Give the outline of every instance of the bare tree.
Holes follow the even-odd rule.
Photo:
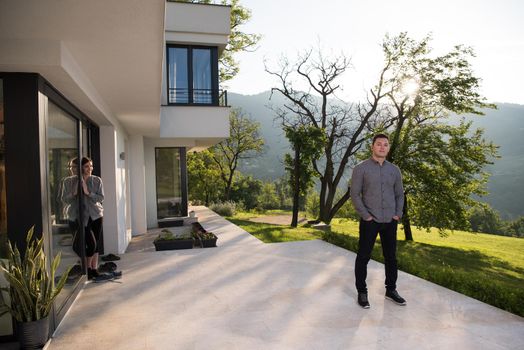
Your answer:
[[[343,53],[332,58],[325,57],[320,49],[310,50],[299,56],[296,63],[291,63],[283,57],[277,70],[272,70],[266,66],[266,72],[276,77],[279,82],[279,87],[272,88],[272,93],[277,92],[282,94],[286,99],[284,106],[275,110],[279,119],[284,126],[300,123],[324,130],[326,138],[322,159],[313,160],[313,166],[320,180],[320,200],[319,219],[329,224],[337,212],[350,197],[349,185],[341,186],[343,181],[347,181],[347,172],[355,162],[354,157],[368,137],[369,128],[383,118],[379,102],[390,93],[384,78],[389,68],[389,63],[385,65],[379,77],[379,82],[368,94],[367,102],[363,103],[351,104],[346,103],[337,97],[337,93],[341,88],[339,80],[351,65],[350,61]],[[297,90],[294,86],[306,86],[307,91]],[[342,193],[336,191],[343,187]]]

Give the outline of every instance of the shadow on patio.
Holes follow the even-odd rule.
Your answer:
[[[399,273],[400,290],[408,301],[408,306],[400,307],[383,299],[383,265],[371,260],[368,275],[371,309],[365,310],[356,305],[353,272],[355,254],[319,240],[270,244],[265,244],[204,207],[196,207],[197,216],[204,227],[219,236],[217,248],[155,252],[151,242],[157,234],[153,231],[133,242],[118,264],[125,274],[119,283],[87,284],[55,334],[49,349],[228,349],[394,349],[403,348],[432,349],[454,347],[465,349],[518,349],[524,341],[524,322],[521,318],[402,272]]]

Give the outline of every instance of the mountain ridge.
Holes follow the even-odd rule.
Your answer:
[[[484,138],[499,146],[499,152],[500,158],[494,160],[494,164],[486,167],[486,171],[491,174],[487,187],[489,194],[479,199],[489,204],[500,213],[503,219],[513,219],[524,214],[524,143],[520,142],[524,134],[524,105],[512,103],[496,103],[497,109],[484,109],[485,116],[469,115],[463,115],[464,119],[472,121],[472,128],[484,128]],[[260,131],[266,142],[265,152],[261,156],[242,163],[240,168],[242,172],[250,174],[259,179],[270,181],[280,177],[284,174],[283,155],[290,151],[289,145],[279,124],[275,120],[275,113],[267,105],[282,106],[286,100],[280,93],[266,91],[251,95],[245,95],[234,93],[228,93],[228,99],[232,108],[240,108],[253,119],[259,122],[261,126]]]

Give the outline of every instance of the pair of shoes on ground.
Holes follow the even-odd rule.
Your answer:
[[[93,281],[96,282],[100,282],[118,279],[122,277],[122,273],[121,271],[101,272],[95,269],[88,269],[88,279]]]
[[[113,262],[107,262],[99,266],[98,271],[101,272],[112,272],[116,271],[117,267],[117,265]]]
[[[406,305],[406,300],[400,296],[398,292],[395,290],[387,290],[385,296],[385,298],[392,301],[398,305],[402,306]],[[362,308],[366,309],[370,308],[370,306],[368,298],[368,294],[363,292],[359,292],[358,295],[358,303]]]
[[[101,260],[106,261],[116,261],[121,259],[120,257],[114,254],[111,253],[101,257]]]

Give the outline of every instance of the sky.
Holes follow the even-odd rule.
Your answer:
[[[279,59],[284,56],[294,61],[298,54],[308,49],[321,47],[324,53],[336,55],[342,53],[351,58],[352,66],[341,82],[345,89],[338,96],[348,101],[362,100],[376,80],[383,61],[381,44],[386,33],[393,35],[406,31],[412,38],[420,40],[428,34],[432,36],[431,46],[435,55],[447,53],[457,44],[473,47],[476,57],[470,60],[476,75],[482,79],[480,92],[490,102],[502,102],[524,104],[524,13],[524,0],[442,0],[438,1],[404,0],[240,0],[241,4],[252,11],[252,19],[241,28],[245,33],[259,33],[262,37],[255,52],[238,53],[236,57],[240,62],[240,73],[233,79],[225,83],[228,91],[248,95],[260,93],[278,85],[278,81],[264,70],[264,63],[270,68],[277,69]]]

